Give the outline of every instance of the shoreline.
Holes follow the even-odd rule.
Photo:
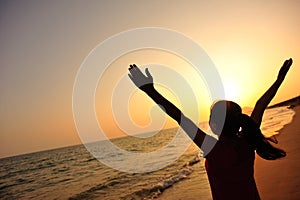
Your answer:
[[[287,152],[287,156],[284,158],[278,160],[272,161],[263,160],[263,159],[256,155],[255,166],[255,178],[258,189],[261,199],[270,199],[275,200],[286,199],[291,200],[295,199],[299,199],[300,193],[300,171],[299,173],[300,165],[300,144],[299,146],[300,138],[300,105],[294,107],[295,114],[292,119],[291,123],[285,125],[279,132],[276,136],[279,142],[275,147],[281,148]]]

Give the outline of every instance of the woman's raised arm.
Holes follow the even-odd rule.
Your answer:
[[[145,71],[147,76],[144,75],[138,67],[134,64],[129,66],[129,72],[128,76],[137,87],[143,91],[159,105],[162,109],[165,112],[178,123],[189,136],[196,144],[200,148],[202,144],[206,135],[202,130],[198,128],[198,126],[193,123],[189,118],[185,117],[183,113],[173,104],[161,95],[154,87],[153,83],[153,79],[147,67]]]
[[[251,115],[251,117],[256,123],[260,127],[263,115],[263,114],[268,105],[275,95],[277,91],[282,83],[289,69],[293,62],[291,58],[290,59],[285,61],[279,72],[278,76],[276,80],[268,90],[263,94],[261,98],[257,101],[253,111]]]

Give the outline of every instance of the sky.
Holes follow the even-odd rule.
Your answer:
[[[96,46],[111,36],[130,29],[148,27],[157,27],[176,31],[196,41],[205,51],[215,65],[225,88],[226,98],[236,101],[242,106],[254,106],[255,102],[275,80],[280,67],[285,59],[293,58],[294,63],[272,104],[300,95],[299,79],[300,69],[300,1],[192,1],[96,1],[35,1],[29,0],[25,1],[5,0],[0,3],[0,108],[0,157],[4,157],[31,152],[67,146],[81,143],[73,118],[72,103],[72,94],[77,72],[87,56]],[[196,94],[196,99],[201,101],[198,108],[203,116],[200,121],[207,121],[211,102],[204,81],[191,78],[194,74],[187,70],[188,63],[170,53],[154,50],[142,50],[122,55],[112,63],[99,82],[95,97],[95,111],[98,121],[109,138],[125,136],[113,119],[111,100],[115,86],[120,77],[127,74],[127,67],[130,62],[148,66],[155,80],[168,79],[159,66],[152,63],[169,66],[188,80]],[[123,88],[134,91],[130,97],[118,98],[116,104],[128,107],[132,120],[142,128],[151,122],[155,123],[164,119],[164,115],[156,108],[151,120],[150,114],[154,105],[145,95],[138,91],[128,79]],[[181,108],[177,98],[185,98],[163,86],[157,85],[159,90]],[[165,128],[171,127],[177,124],[166,118]],[[132,130],[125,124],[128,134]],[[120,116],[118,110],[114,115]],[[133,133],[139,132],[132,129]]]

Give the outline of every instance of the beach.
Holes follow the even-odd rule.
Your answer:
[[[300,105],[293,108],[296,113],[293,118],[292,122],[281,129],[279,135],[276,136],[279,142],[277,146],[283,149],[287,152],[287,156],[283,159],[272,161],[263,160],[258,156],[256,154],[255,167],[255,178],[259,193],[262,200],[294,200],[299,199],[300,193],[300,144]],[[199,174],[197,171],[201,168],[203,168],[203,160],[192,167],[195,173],[188,177],[184,180],[174,185],[163,192],[158,199],[170,200],[191,199],[199,199],[196,197],[202,196],[206,197],[201,199],[212,199],[208,180],[204,181],[198,178]]]
[[[199,149],[194,143],[182,154],[178,154],[188,139],[185,133],[176,128],[163,130],[151,137],[143,139],[139,139],[131,137],[124,137],[111,140],[115,145],[127,151],[138,152],[146,156],[147,152],[156,150],[164,147],[166,152],[155,157],[137,162],[137,157],[127,157],[117,152],[107,150],[110,142],[106,140],[88,144],[101,156],[101,161],[106,158],[116,162],[118,166],[128,170],[149,169],[147,173],[130,173],[118,170],[104,164],[91,155],[83,144],[38,152],[0,159],[0,199],[99,199],[103,200],[120,199],[126,200],[141,199],[183,200],[190,199],[212,199],[204,163],[205,159],[199,158]],[[300,106],[294,107],[294,111],[284,106],[266,110],[261,128],[264,134],[274,134],[277,130],[281,130],[278,138],[280,147],[287,151],[287,157],[277,161],[266,161],[257,157],[255,164],[255,178],[262,199],[296,199],[300,196],[299,189],[299,151],[299,134]],[[170,160],[171,164],[154,171],[154,167],[160,166]],[[167,145],[175,135],[177,139],[176,145]],[[204,131],[207,127],[207,122],[199,125]]]
[[[255,176],[257,185],[261,198],[262,199],[271,200],[279,200],[283,199],[290,200],[294,200],[299,199],[300,195],[300,144],[300,106],[298,106],[293,108],[296,113],[293,118],[292,123],[288,124],[281,130],[279,135],[277,138],[279,142],[278,146],[283,149],[287,152],[287,156],[281,160],[271,161],[267,161],[260,158],[256,155],[255,168]]]

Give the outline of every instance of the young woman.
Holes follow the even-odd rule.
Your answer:
[[[271,145],[268,140],[262,134],[260,128],[263,114],[268,105],[273,98],[284,79],[292,63],[292,58],[285,61],[279,72],[277,79],[265,93],[257,102],[251,116],[242,113],[241,107],[237,104],[231,101],[222,100],[218,101],[212,105],[211,110],[209,124],[212,131],[219,136],[218,140],[204,133],[201,129],[182,113],[179,109],[166,99],[154,88],[152,77],[147,68],[145,71],[147,76],[144,75],[136,65],[130,65],[128,75],[135,85],[143,91],[159,105],[163,107],[165,112],[177,122],[193,140],[196,145],[203,150],[206,159],[205,165],[211,189],[213,200],[227,199],[234,200],[256,200],[260,199],[256,186],[254,178],[254,166],[255,152],[261,157],[268,160],[273,160],[284,157],[287,154],[282,150]]]

